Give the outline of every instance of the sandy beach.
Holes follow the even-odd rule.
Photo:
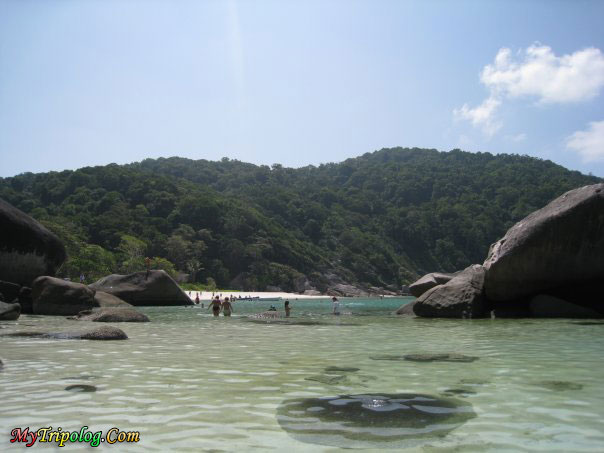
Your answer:
[[[235,302],[239,297],[244,298],[281,298],[285,300],[320,299],[330,299],[330,296],[326,295],[303,295],[294,293],[280,292],[241,292],[237,291],[233,292],[226,291],[222,292],[196,291],[184,291],[193,301],[198,293],[201,301],[208,301],[219,294],[222,300],[224,297],[235,298]]]

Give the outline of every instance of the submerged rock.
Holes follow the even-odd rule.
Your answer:
[[[444,390],[444,394],[449,396],[454,395],[466,396],[467,395],[472,395],[476,394],[476,392],[468,389],[462,389],[454,388],[452,389],[448,389]]]
[[[587,281],[600,281],[604,276],[604,215],[604,184],[596,184],[569,191],[542,208],[532,213],[509,229],[503,238],[492,245],[484,265],[486,270],[485,283],[486,296],[492,301],[508,301],[531,295],[548,292],[547,290],[572,283],[578,286]]]
[[[82,311],[75,316],[70,318],[83,321],[104,322],[150,322],[149,318],[144,314],[137,311],[133,308],[105,307],[104,308]]]
[[[250,319],[275,319],[282,318],[286,317],[284,312],[276,311],[266,311],[260,313],[254,314],[249,316]]]
[[[5,320],[16,320],[19,318],[21,311],[21,306],[17,303],[10,304],[4,302],[0,302],[0,321]]]
[[[42,275],[53,275],[66,259],[66,254],[64,246],[56,236],[31,217],[1,199],[0,200],[0,254],[0,280],[26,286],[30,286],[34,279]]]
[[[124,340],[128,338],[126,334],[119,328],[111,326],[101,326],[78,331],[58,332],[16,332],[2,335],[2,336],[19,337],[43,338],[64,339],[75,339],[98,340]]]
[[[430,273],[425,275],[415,282],[409,286],[409,291],[412,295],[416,297],[420,297],[424,293],[430,289],[437,286],[444,284],[450,281],[455,275],[455,274],[440,273],[436,272],[434,273]]]
[[[483,317],[487,315],[486,304],[484,293],[484,285],[485,269],[480,265],[472,265],[461,272],[445,284],[434,287],[423,294],[416,300],[413,306],[413,311],[416,315],[424,317],[469,318]]]
[[[315,376],[306,377],[305,380],[314,381],[329,385],[341,384],[347,380],[346,376],[342,375],[313,375]]]
[[[402,361],[402,360],[420,362],[460,362],[469,363],[477,360],[480,358],[453,353],[436,354],[424,353],[422,354],[392,355],[378,355],[369,357],[373,360]]]
[[[440,438],[475,416],[472,406],[465,401],[422,394],[361,394],[314,398],[292,399],[284,401],[277,411],[277,419],[281,427],[294,438],[302,442],[340,447],[391,448],[402,448],[413,445],[413,441]]]
[[[444,354],[413,354],[405,355],[404,359],[409,361],[424,362],[432,362],[436,361],[447,362],[462,362],[466,363],[473,362],[480,359],[478,357],[468,356],[462,354],[450,353]]]
[[[350,372],[356,372],[360,370],[359,368],[353,367],[348,367],[328,366],[330,367],[326,367],[324,371],[327,373],[336,373],[341,372],[345,373]]]
[[[167,306],[194,305],[193,301],[183,292],[175,281],[164,270],[152,270],[149,272],[138,272],[127,275],[121,275],[113,274],[102,278],[89,286],[96,291],[102,291],[113,295],[135,306]]]
[[[76,384],[74,385],[70,385],[66,387],[65,388],[66,391],[87,392],[96,392],[97,388],[95,386],[91,385],[80,384]]]
[[[575,383],[567,381],[558,381],[552,380],[554,381],[542,381],[535,384],[535,385],[543,387],[550,390],[557,391],[580,390],[584,387],[582,384]]]

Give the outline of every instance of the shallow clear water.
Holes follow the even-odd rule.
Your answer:
[[[63,431],[79,430],[83,424],[96,431],[117,427],[126,431],[141,431],[139,444],[101,445],[100,449],[138,450],[281,451],[335,451],[341,447],[373,450],[391,448],[433,452],[448,451],[604,451],[604,324],[564,320],[443,320],[401,318],[390,314],[401,305],[401,300],[342,299],[343,316],[330,316],[330,301],[292,301],[292,318],[275,322],[251,321],[246,315],[264,310],[272,303],[238,302],[233,317],[214,319],[205,309],[178,307],[141,308],[153,322],[116,324],[129,335],[129,340],[108,342],[13,337],[0,337],[0,354],[5,366],[0,372],[0,451],[7,448],[12,427],[62,427]],[[393,436],[391,442],[380,420],[367,420],[367,426],[354,425],[350,420],[321,422],[310,416],[311,435],[293,433],[287,409],[309,399],[353,395],[370,395],[377,407],[391,395],[422,395],[459,402],[468,417],[439,431],[434,423],[420,436]],[[86,324],[61,318],[23,315],[17,322],[0,322],[0,335],[11,332],[73,330]],[[477,358],[473,361],[423,362],[404,360],[403,355],[424,353],[457,354]],[[333,432],[333,427],[355,431],[351,439]],[[68,448],[86,448],[84,444],[68,444]],[[323,410],[310,404],[311,411]]]

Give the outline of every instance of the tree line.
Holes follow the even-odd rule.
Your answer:
[[[89,281],[111,273],[125,273],[144,269],[144,257],[152,257],[152,266],[206,285],[259,291],[271,285],[294,291],[306,277],[320,290],[325,290],[333,278],[363,286],[394,287],[410,283],[421,274],[430,271],[453,271],[483,261],[490,244],[499,238],[515,222],[569,189],[602,181],[547,161],[525,156],[392,147],[340,162],[294,169],[275,164],[269,167],[224,158],[218,162],[177,158],[146,159],[140,163],[82,168],[74,171],[23,174],[0,180],[0,197],[34,217],[63,239],[70,257],[60,271],[62,276],[77,278],[82,272]]]

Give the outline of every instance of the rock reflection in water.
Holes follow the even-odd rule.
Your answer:
[[[418,441],[443,436],[475,416],[471,405],[464,401],[452,398],[443,398],[421,394],[363,394],[316,398],[294,399],[284,401],[277,411],[278,422],[284,430],[296,439],[307,443],[343,447],[365,447],[378,446],[384,448],[397,448],[416,445]]]

